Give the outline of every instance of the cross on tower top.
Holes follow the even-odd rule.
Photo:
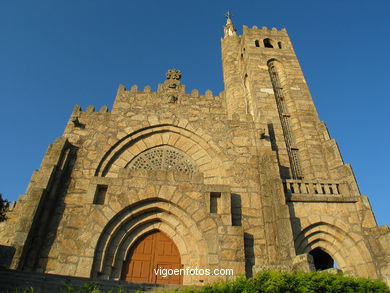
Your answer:
[[[225,15],[227,19],[226,24],[224,28],[224,35],[225,37],[230,36],[236,35],[236,31],[235,29],[232,21],[231,18],[233,16],[231,12],[229,10]]]
[[[225,15],[227,18],[228,19],[232,19],[230,18],[234,15],[229,11],[225,13]]]

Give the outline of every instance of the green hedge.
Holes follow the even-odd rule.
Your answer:
[[[342,274],[334,274],[323,272],[301,273],[290,273],[275,271],[264,271],[257,274],[254,278],[248,279],[239,276],[235,281],[225,282],[221,281],[204,287],[199,289],[189,288],[185,289],[181,288],[178,291],[186,293],[249,293],[255,292],[264,293],[343,293],[367,293],[374,292],[385,293],[390,293],[390,290],[384,282],[379,280],[371,280],[363,278],[348,277]],[[60,291],[63,293],[100,293],[99,287],[92,283],[87,283],[80,290],[76,290],[69,286]],[[23,291],[14,291],[11,293],[37,293],[38,291],[31,289]],[[113,290],[109,293],[126,293],[126,291],[121,289]],[[178,292],[176,291],[169,291],[170,292]]]
[[[326,292],[337,293],[341,292],[352,293],[385,292],[389,293],[390,291],[386,284],[382,281],[378,280],[372,280],[361,278],[348,277],[341,274],[334,274],[323,272],[301,273],[290,273],[275,271],[265,271],[257,274],[254,278],[248,279],[239,276],[235,281],[227,282],[218,282],[214,284],[206,286],[199,291],[203,293],[220,292],[232,293],[239,292],[253,293],[251,292],[278,293],[296,293],[319,293]],[[191,290],[186,290],[190,292]]]

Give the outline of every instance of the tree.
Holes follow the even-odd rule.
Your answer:
[[[9,201],[5,199],[2,198],[2,194],[0,192],[0,222],[2,222],[6,220],[7,219],[6,214],[7,210],[8,212],[9,205]]]

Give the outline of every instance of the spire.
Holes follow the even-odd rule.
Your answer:
[[[226,37],[236,35],[236,29],[235,29],[232,21],[231,18],[233,16],[231,12],[229,10],[225,15],[227,19],[226,26],[225,24],[224,31],[224,37]]]

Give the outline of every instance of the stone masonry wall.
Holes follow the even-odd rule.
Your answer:
[[[227,120],[221,97],[215,97],[211,95],[199,96],[194,94],[179,96],[177,104],[163,103],[164,93],[142,92],[126,91],[121,86],[112,112],[93,112],[91,107],[84,113],[77,106],[63,135],[78,148],[77,156],[69,184],[68,192],[64,200],[64,212],[57,231],[57,236],[51,247],[48,255],[41,256],[42,269],[48,272],[84,276],[91,274],[95,246],[104,228],[114,216],[124,208],[137,202],[140,198],[147,199],[159,198],[169,200],[171,205],[176,204],[186,213],[186,217],[195,217],[196,226],[212,220],[217,221],[205,205],[209,200],[210,192],[221,192],[218,186],[228,186],[230,192],[220,199],[225,208],[221,215],[223,220],[216,224],[208,223],[216,229],[210,232],[210,227],[201,228],[199,233],[206,241],[210,255],[204,258],[193,256],[187,259],[187,263],[234,268],[237,273],[244,273],[244,230],[253,237],[254,254],[258,261],[275,263],[279,254],[279,249],[275,248],[275,241],[265,240],[267,233],[272,233],[274,223],[268,219],[269,232],[264,229],[262,201],[258,193],[259,185],[259,178],[257,170],[259,163],[256,144],[261,142],[253,133],[255,127],[252,121]],[[194,178],[181,178],[179,174],[169,175],[170,180],[169,185],[161,185],[157,179],[162,175],[148,172],[139,178],[123,171],[126,163],[143,150],[160,145],[170,145],[182,151],[191,157],[200,172],[201,186],[191,187],[194,183]],[[177,191],[176,198],[185,196],[184,190],[188,189],[197,200],[194,204],[200,206],[194,216],[194,207],[188,208],[179,202],[171,201],[172,194],[165,194],[157,191],[169,187]],[[106,202],[100,206],[93,204],[93,195],[97,185],[96,181],[108,186]],[[291,245],[284,243],[290,247],[283,255],[284,262],[290,260]],[[110,272],[108,277],[118,277],[118,267],[115,272]],[[232,223],[232,208],[236,211],[235,219],[238,223]],[[262,253],[263,246],[271,251],[268,256]],[[233,194],[236,206],[232,207],[230,195]],[[72,122],[77,117],[79,126]],[[108,272],[97,272],[107,277]],[[165,215],[158,218],[164,223]],[[184,103],[193,98],[192,104]],[[182,181],[181,185],[175,186]]]

